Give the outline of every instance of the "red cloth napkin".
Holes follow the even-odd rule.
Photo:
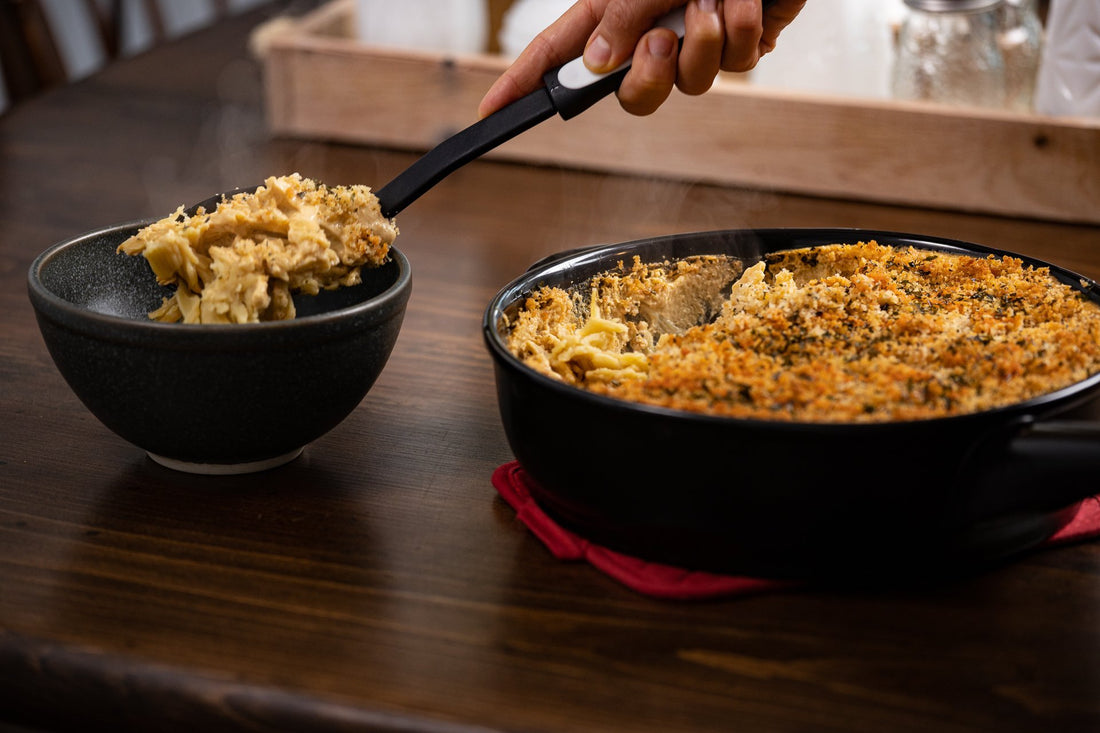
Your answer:
[[[643,560],[611,550],[591,542],[560,526],[540,509],[531,497],[528,487],[532,480],[514,460],[499,467],[492,474],[492,483],[502,498],[516,511],[518,519],[559,559],[575,561],[584,560],[597,569],[635,591],[653,597],[682,600],[704,599],[725,596],[741,596],[798,587],[802,583],[773,579],[723,575],[700,571],[693,571]],[[1072,521],[1043,543],[1042,548],[1100,537],[1100,494],[1085,501]]]

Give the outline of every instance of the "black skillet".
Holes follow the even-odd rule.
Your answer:
[[[483,319],[484,338],[494,363],[500,414],[512,451],[533,481],[532,497],[555,521],[595,542],[649,560],[701,570],[780,577],[866,580],[896,571],[906,575],[970,570],[1038,545],[1068,522],[1084,499],[1100,491],[1100,423],[1051,419],[1096,397],[1100,374],[1056,392],[1006,407],[958,417],[878,424],[796,423],[714,417],[631,403],[593,394],[537,373],[513,358],[502,339],[504,324],[535,288],[545,285],[571,287],[638,254],[646,262],[709,253],[728,254],[750,266],[771,251],[875,238],[879,243],[981,255],[1008,253],[961,241],[879,231],[840,229],[771,229],[719,231],[661,237],[567,253],[543,260],[507,286],[491,302]],[[1069,271],[1023,256],[1027,264],[1049,267],[1053,275],[1100,303],[1097,285]]]

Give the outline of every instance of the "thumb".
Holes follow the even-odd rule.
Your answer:
[[[641,38],[658,20],[672,9],[686,5],[688,0],[608,0],[596,27],[590,35],[583,54],[584,63],[593,73],[605,73],[613,70],[632,57]]]

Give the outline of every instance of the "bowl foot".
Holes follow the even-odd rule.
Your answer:
[[[300,455],[305,448],[301,447],[287,453],[270,458],[256,461],[237,463],[203,463],[183,461],[159,455],[150,452],[146,454],[155,462],[170,469],[186,473],[210,475],[234,475],[259,472],[277,467],[292,461]]]

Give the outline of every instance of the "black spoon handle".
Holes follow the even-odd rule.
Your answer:
[[[579,57],[543,75],[545,87],[529,94],[445,140],[376,192],[384,215],[393,217],[454,170],[556,114],[567,120],[585,111],[601,99],[617,91],[630,66],[630,60],[605,75],[593,73],[584,66],[583,59]],[[682,41],[685,34],[685,9],[681,7],[663,16],[655,25],[674,30]],[[762,7],[767,9],[776,0],[763,0]]]
[[[618,89],[630,65],[629,61],[607,74],[595,74],[587,70],[580,57],[544,74],[544,87],[514,102],[445,140],[376,192],[384,215],[391,218],[449,174],[458,168],[557,113],[564,119],[570,119]],[[684,10],[680,8],[664,16],[656,25],[672,28],[682,40],[684,33]]]
[[[384,217],[392,218],[453,171],[537,124],[553,116],[556,110],[546,88],[540,88],[446,139],[376,192]]]
[[[465,164],[557,113],[564,119],[570,119],[618,89],[629,67],[629,61],[608,74],[592,74],[579,57],[543,75],[545,86],[503,108],[445,140],[376,192],[380,201],[383,215],[393,217],[450,173]],[[675,29],[682,40],[684,32],[684,12],[682,8],[665,15],[657,24]]]

